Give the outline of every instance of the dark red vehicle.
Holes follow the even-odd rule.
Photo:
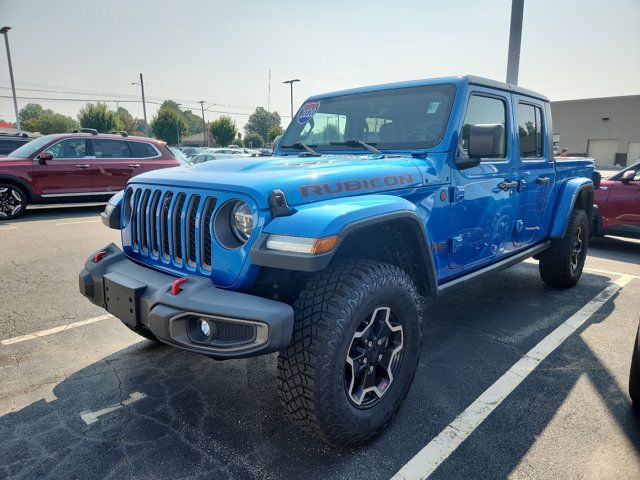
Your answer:
[[[25,212],[27,204],[73,202],[105,199],[123,189],[130,177],[155,169],[179,166],[179,162],[163,142],[143,137],[132,137],[123,132],[115,134],[99,134],[94,130],[87,133],[55,134],[41,137],[22,146],[5,157],[0,158],[0,221],[17,217]]]
[[[593,234],[598,235],[615,235],[636,238],[640,238],[640,161],[610,178],[600,182],[600,186],[595,191],[595,203],[597,207],[594,217]]]

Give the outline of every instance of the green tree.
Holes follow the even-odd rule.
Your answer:
[[[261,148],[264,144],[264,139],[258,134],[253,132],[249,132],[244,137],[244,143],[245,147],[250,148]]]
[[[126,108],[122,107],[118,107],[116,111],[116,115],[117,115],[122,125],[122,129],[128,133],[133,134],[136,129],[137,120],[132,116]]]
[[[268,134],[268,140],[271,144],[278,135],[283,135],[284,131],[282,127],[278,125],[273,127],[269,129]]]
[[[39,117],[44,111],[42,105],[31,103],[26,104],[19,112],[19,116],[21,123],[31,119]]]
[[[56,133],[68,133],[78,128],[78,123],[70,117],[48,110],[44,110],[39,116],[28,118],[20,124],[25,130],[33,132],[39,132],[45,135]]]
[[[147,124],[144,120],[145,119],[135,119],[134,133],[139,134],[148,135],[150,130],[149,131],[149,127]]]
[[[87,103],[85,107],[81,109],[78,115],[78,120],[82,128],[91,128],[95,129],[99,132],[104,133],[116,130],[122,130],[123,127],[121,122],[116,113],[108,109],[108,107],[105,103],[99,102],[95,104]]]
[[[186,131],[186,122],[181,118],[180,113],[173,109],[165,106],[161,108],[151,122],[151,128],[155,137],[172,145],[177,145],[180,139]]]
[[[187,125],[187,129],[186,134],[191,135],[203,132],[204,128],[202,120],[202,117],[195,114],[190,110],[187,110],[182,112],[183,117]]]
[[[279,127],[281,122],[280,115],[276,112],[269,112],[262,107],[257,107],[254,113],[251,114],[244,128],[246,133],[258,133],[263,139],[268,138],[268,136],[270,129],[277,126]]]
[[[238,146],[239,147],[243,147],[244,145],[243,140],[240,135],[242,134],[238,133],[231,143]]]
[[[233,142],[236,137],[237,131],[236,125],[230,117],[223,115],[211,123],[210,132],[212,137],[218,145],[225,147]]]

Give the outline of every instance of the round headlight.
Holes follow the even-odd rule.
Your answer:
[[[230,219],[231,229],[236,239],[242,243],[246,242],[251,234],[254,227],[254,217],[248,204],[243,201],[237,201],[231,211],[231,217]]]

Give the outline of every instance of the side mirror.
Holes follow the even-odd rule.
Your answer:
[[[501,158],[505,156],[504,147],[504,126],[499,124],[479,124],[470,126],[468,153],[469,158]]]
[[[39,164],[44,165],[46,164],[46,162],[53,159],[53,154],[50,152],[45,151],[38,155],[37,159]]]
[[[625,172],[622,176],[620,180],[623,183],[629,183],[629,182],[634,180],[636,173],[634,170],[630,170]]]

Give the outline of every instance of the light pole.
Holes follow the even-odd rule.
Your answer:
[[[16,119],[16,126],[18,131],[21,132],[21,128],[19,116],[15,86],[11,60],[9,43],[8,38],[8,32],[12,27],[5,26],[0,29],[0,33],[4,34],[7,55],[8,65],[13,96],[14,107],[15,111]]]
[[[293,83],[298,82],[300,82],[300,79],[293,79],[282,82],[285,84],[289,84],[290,86],[290,101],[291,115],[291,119],[293,119]]]
[[[143,76],[141,72],[140,75],[140,82],[133,82],[130,84],[135,85],[141,85],[142,100],[144,119],[145,123],[145,127],[147,130],[147,135],[151,137],[149,130],[149,125],[147,119],[146,106],[144,88]]]
[[[510,27],[508,58],[506,82],[512,84],[517,85],[518,81],[519,65],[523,16],[524,0],[512,0],[512,5]]]
[[[203,130],[203,140],[206,146],[209,147],[208,138],[208,136],[204,114],[204,101],[200,101],[197,103],[200,103],[201,107],[202,114]]]

